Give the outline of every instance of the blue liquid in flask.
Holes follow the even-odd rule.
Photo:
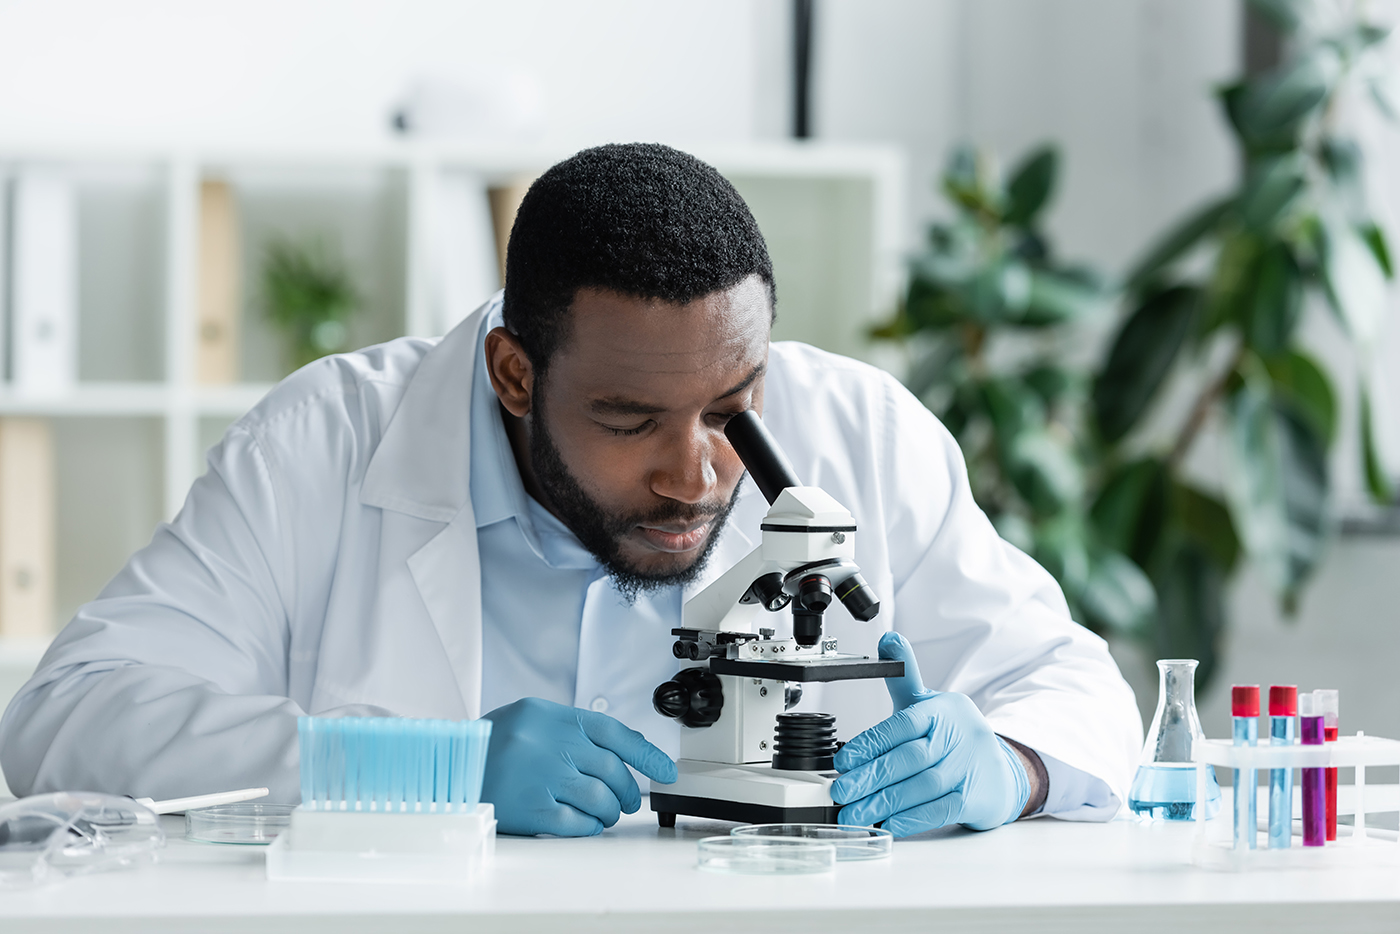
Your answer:
[[[1142,818],[1172,821],[1185,821],[1195,819],[1197,780],[1195,767],[1155,763],[1139,766],[1129,796],[1129,809]],[[1212,768],[1206,767],[1206,801],[1204,818],[1209,820],[1218,813],[1221,802],[1221,791]]]

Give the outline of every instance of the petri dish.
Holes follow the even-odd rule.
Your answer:
[[[888,858],[892,853],[893,838],[891,832],[876,827],[827,824],[790,823],[773,823],[740,826],[731,830],[731,836],[813,840],[831,843],[835,848],[837,861],[858,861]]]
[[[185,814],[186,839],[197,842],[250,845],[268,845],[289,826],[295,805],[256,803],[236,803],[191,810]]]
[[[786,837],[738,836],[729,835],[704,838],[697,842],[697,864],[700,869],[718,873],[749,875],[795,875],[825,873],[833,870],[836,862],[836,848],[833,843],[809,838]]]

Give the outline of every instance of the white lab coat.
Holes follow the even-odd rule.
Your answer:
[[[487,306],[438,341],[407,338],[311,364],[279,385],[214,447],[182,510],[64,630],[0,722],[0,762],[15,793],[87,788],[162,798],[266,784],[276,800],[298,800],[295,717],[303,713],[462,718],[480,715],[482,626],[476,528],[469,489],[469,393]],[[1115,800],[1075,816],[1106,819],[1124,798],[1142,734],[1133,696],[1099,638],[1071,622],[1056,582],[1032,560],[1000,539],[971,497],[961,453],[942,425],[888,374],[800,344],[775,344],[766,381],[765,420],[805,482],[823,487],[851,510],[858,522],[857,559],[883,605],[874,624],[858,624],[841,609],[829,612],[827,630],[845,649],[872,652],[879,633],[893,627],[912,640],[927,685],[970,694],[998,732],[1104,782]],[[819,702],[853,732],[890,714],[889,698],[878,681],[816,687]],[[748,486],[698,588],[752,548],[766,503]]]

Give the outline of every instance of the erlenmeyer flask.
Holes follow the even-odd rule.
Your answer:
[[[1196,817],[1195,810],[1197,781],[1192,756],[1195,742],[1204,738],[1194,699],[1194,673],[1199,663],[1193,659],[1167,659],[1157,661],[1159,672],[1159,700],[1129,796],[1129,806],[1139,817],[1164,820],[1190,820]],[[1220,806],[1221,794],[1213,769],[1206,766],[1207,796],[1204,815],[1207,820],[1215,816]]]

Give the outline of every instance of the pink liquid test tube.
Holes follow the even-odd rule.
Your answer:
[[[1317,689],[1313,693],[1317,697],[1323,721],[1324,741],[1328,743],[1336,742],[1339,735],[1339,691],[1335,689]],[[1338,768],[1326,768],[1324,783],[1327,814],[1326,821],[1326,839],[1331,842],[1337,840],[1337,802]]]
[[[1326,809],[1324,768],[1303,768],[1302,773],[1302,799],[1303,845],[1309,847],[1326,845]],[[1302,744],[1321,746],[1324,742],[1324,729],[1321,705],[1315,695],[1310,693],[1299,696],[1300,731]]]

